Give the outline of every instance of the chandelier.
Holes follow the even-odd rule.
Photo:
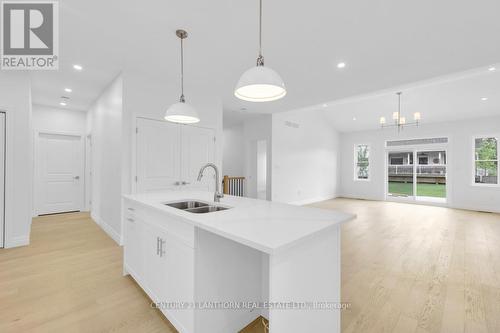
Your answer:
[[[414,122],[406,122],[406,117],[401,116],[401,98],[402,92],[397,92],[398,100],[398,111],[393,113],[392,117],[393,121],[393,124],[387,124],[385,117],[380,117],[380,122],[381,128],[397,127],[398,133],[405,127],[410,126],[414,126],[418,127],[421,119],[421,115],[420,112],[416,112],[413,114]]]

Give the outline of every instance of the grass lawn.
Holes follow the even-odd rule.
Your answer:
[[[423,196],[444,198],[446,197],[446,186],[443,184],[417,184],[417,196]],[[409,195],[410,197],[413,193],[413,184],[411,183],[389,182],[389,193],[394,194]]]

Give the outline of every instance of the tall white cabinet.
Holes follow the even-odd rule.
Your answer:
[[[5,157],[6,135],[6,123],[5,112],[0,112],[0,248],[4,248],[4,244],[5,218],[5,166]]]
[[[201,182],[197,182],[198,171],[203,165],[210,162],[214,163],[215,157],[215,131],[211,129],[187,125],[182,125],[161,121],[142,118],[137,118],[136,133],[136,156],[135,160],[136,174],[135,178],[136,186],[136,192],[141,193],[176,188],[180,187],[213,190],[213,175],[207,175]]]

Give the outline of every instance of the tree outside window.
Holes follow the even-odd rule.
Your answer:
[[[356,179],[361,180],[368,180],[369,178],[369,146],[367,145],[357,145],[356,148]]]
[[[498,184],[498,139],[493,137],[485,137],[483,138],[475,138],[475,184]]]

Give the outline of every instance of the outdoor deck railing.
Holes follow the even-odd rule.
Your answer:
[[[446,165],[416,165],[416,171],[417,175],[428,176],[446,176]],[[413,175],[413,165],[388,165],[389,176],[409,176]]]

